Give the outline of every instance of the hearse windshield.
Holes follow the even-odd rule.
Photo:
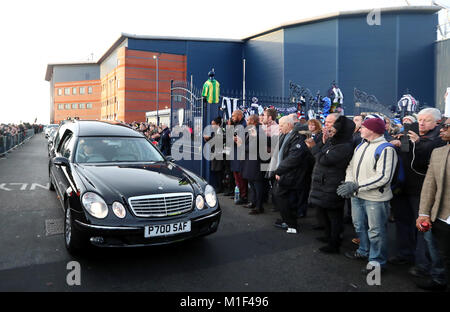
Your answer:
[[[164,159],[154,146],[144,138],[124,137],[80,137],[77,144],[75,159],[75,163],[95,163],[118,162],[157,162],[164,161]]]

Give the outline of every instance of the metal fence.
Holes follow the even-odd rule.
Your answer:
[[[4,155],[20,146],[27,141],[33,136],[34,136],[35,132],[34,128],[30,128],[20,132],[15,135],[9,135],[11,134],[0,136],[0,156],[4,156]]]
[[[294,102],[291,97],[283,97],[273,96],[269,94],[262,91],[262,92],[251,91],[251,90],[245,92],[245,97],[242,90],[222,90],[220,95],[221,100],[225,97],[238,99],[237,104],[239,108],[251,106],[252,103],[256,103],[264,107],[273,106],[277,108],[285,108],[292,107],[297,105],[294,98]]]
[[[186,168],[200,175],[204,175],[204,161],[202,160],[203,150],[203,138],[204,116],[201,94],[201,90],[195,87],[192,82],[182,81],[171,81],[170,95],[171,103],[171,109],[170,124],[172,129],[177,126],[190,128],[192,144],[189,151],[190,157],[187,159],[178,160],[177,163]],[[184,134],[181,134],[178,138],[172,137],[172,149],[178,150],[182,152],[184,147],[181,139]]]

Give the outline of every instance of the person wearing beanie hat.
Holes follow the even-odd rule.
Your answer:
[[[351,197],[352,215],[353,223],[360,242],[359,247],[356,251],[344,253],[347,258],[368,260],[372,268],[376,266],[383,271],[387,264],[387,237],[387,227],[389,216],[389,202],[393,196],[390,186],[398,160],[393,144],[388,144],[384,136],[385,124],[381,118],[371,118],[365,120],[361,126],[361,136],[365,142],[358,145],[347,168],[345,181],[337,189],[337,194],[347,198]],[[366,274],[372,271],[366,267],[361,270]],[[375,157],[376,152],[379,152],[379,158]]]
[[[377,134],[384,134],[385,130],[385,121],[379,118],[369,118],[371,119],[366,119],[362,124],[362,126],[376,133]]]
[[[402,121],[404,123],[412,123],[417,122],[417,119],[412,115],[408,115],[404,117]]]

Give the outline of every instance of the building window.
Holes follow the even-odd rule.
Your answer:
[[[70,109],[71,105],[72,104],[65,104],[65,109]]]
[[[74,87],[72,89],[72,94],[75,95],[77,94],[77,89],[78,88]]]
[[[85,93],[85,87],[80,87],[80,95],[84,95]]]
[[[77,103],[73,103],[72,105],[72,109],[77,109],[78,105]]]
[[[92,109],[92,103],[87,103],[86,106],[87,109]]]
[[[64,108],[64,104],[58,104],[58,110],[63,110]]]
[[[60,87],[58,90],[58,95],[61,96],[62,94],[62,90]]]
[[[88,88],[88,94],[92,94],[93,89],[92,88],[90,85]]]
[[[84,109],[85,108],[85,104],[84,103],[80,103],[79,105],[79,109]]]
[[[70,95],[70,88],[65,88],[64,91],[64,95]]]

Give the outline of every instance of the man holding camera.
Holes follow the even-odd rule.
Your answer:
[[[418,115],[418,126],[419,134],[411,130],[399,136],[409,136],[408,146],[402,146],[406,143],[400,139],[389,142],[398,147],[397,151],[402,163],[405,176],[404,182],[396,192],[391,202],[394,213],[396,228],[396,256],[389,259],[390,263],[399,265],[415,263],[415,266],[410,269],[409,273],[416,277],[424,277],[430,274],[437,280],[443,280],[443,266],[434,243],[431,232],[424,233],[420,232],[418,234],[414,224],[418,216],[420,197],[422,187],[432,151],[437,147],[442,146],[443,142],[439,137],[439,129],[438,124],[441,119],[441,114],[439,110],[434,108],[427,108],[420,111]],[[429,258],[426,256],[429,252]],[[411,128],[411,126],[404,129]]]

